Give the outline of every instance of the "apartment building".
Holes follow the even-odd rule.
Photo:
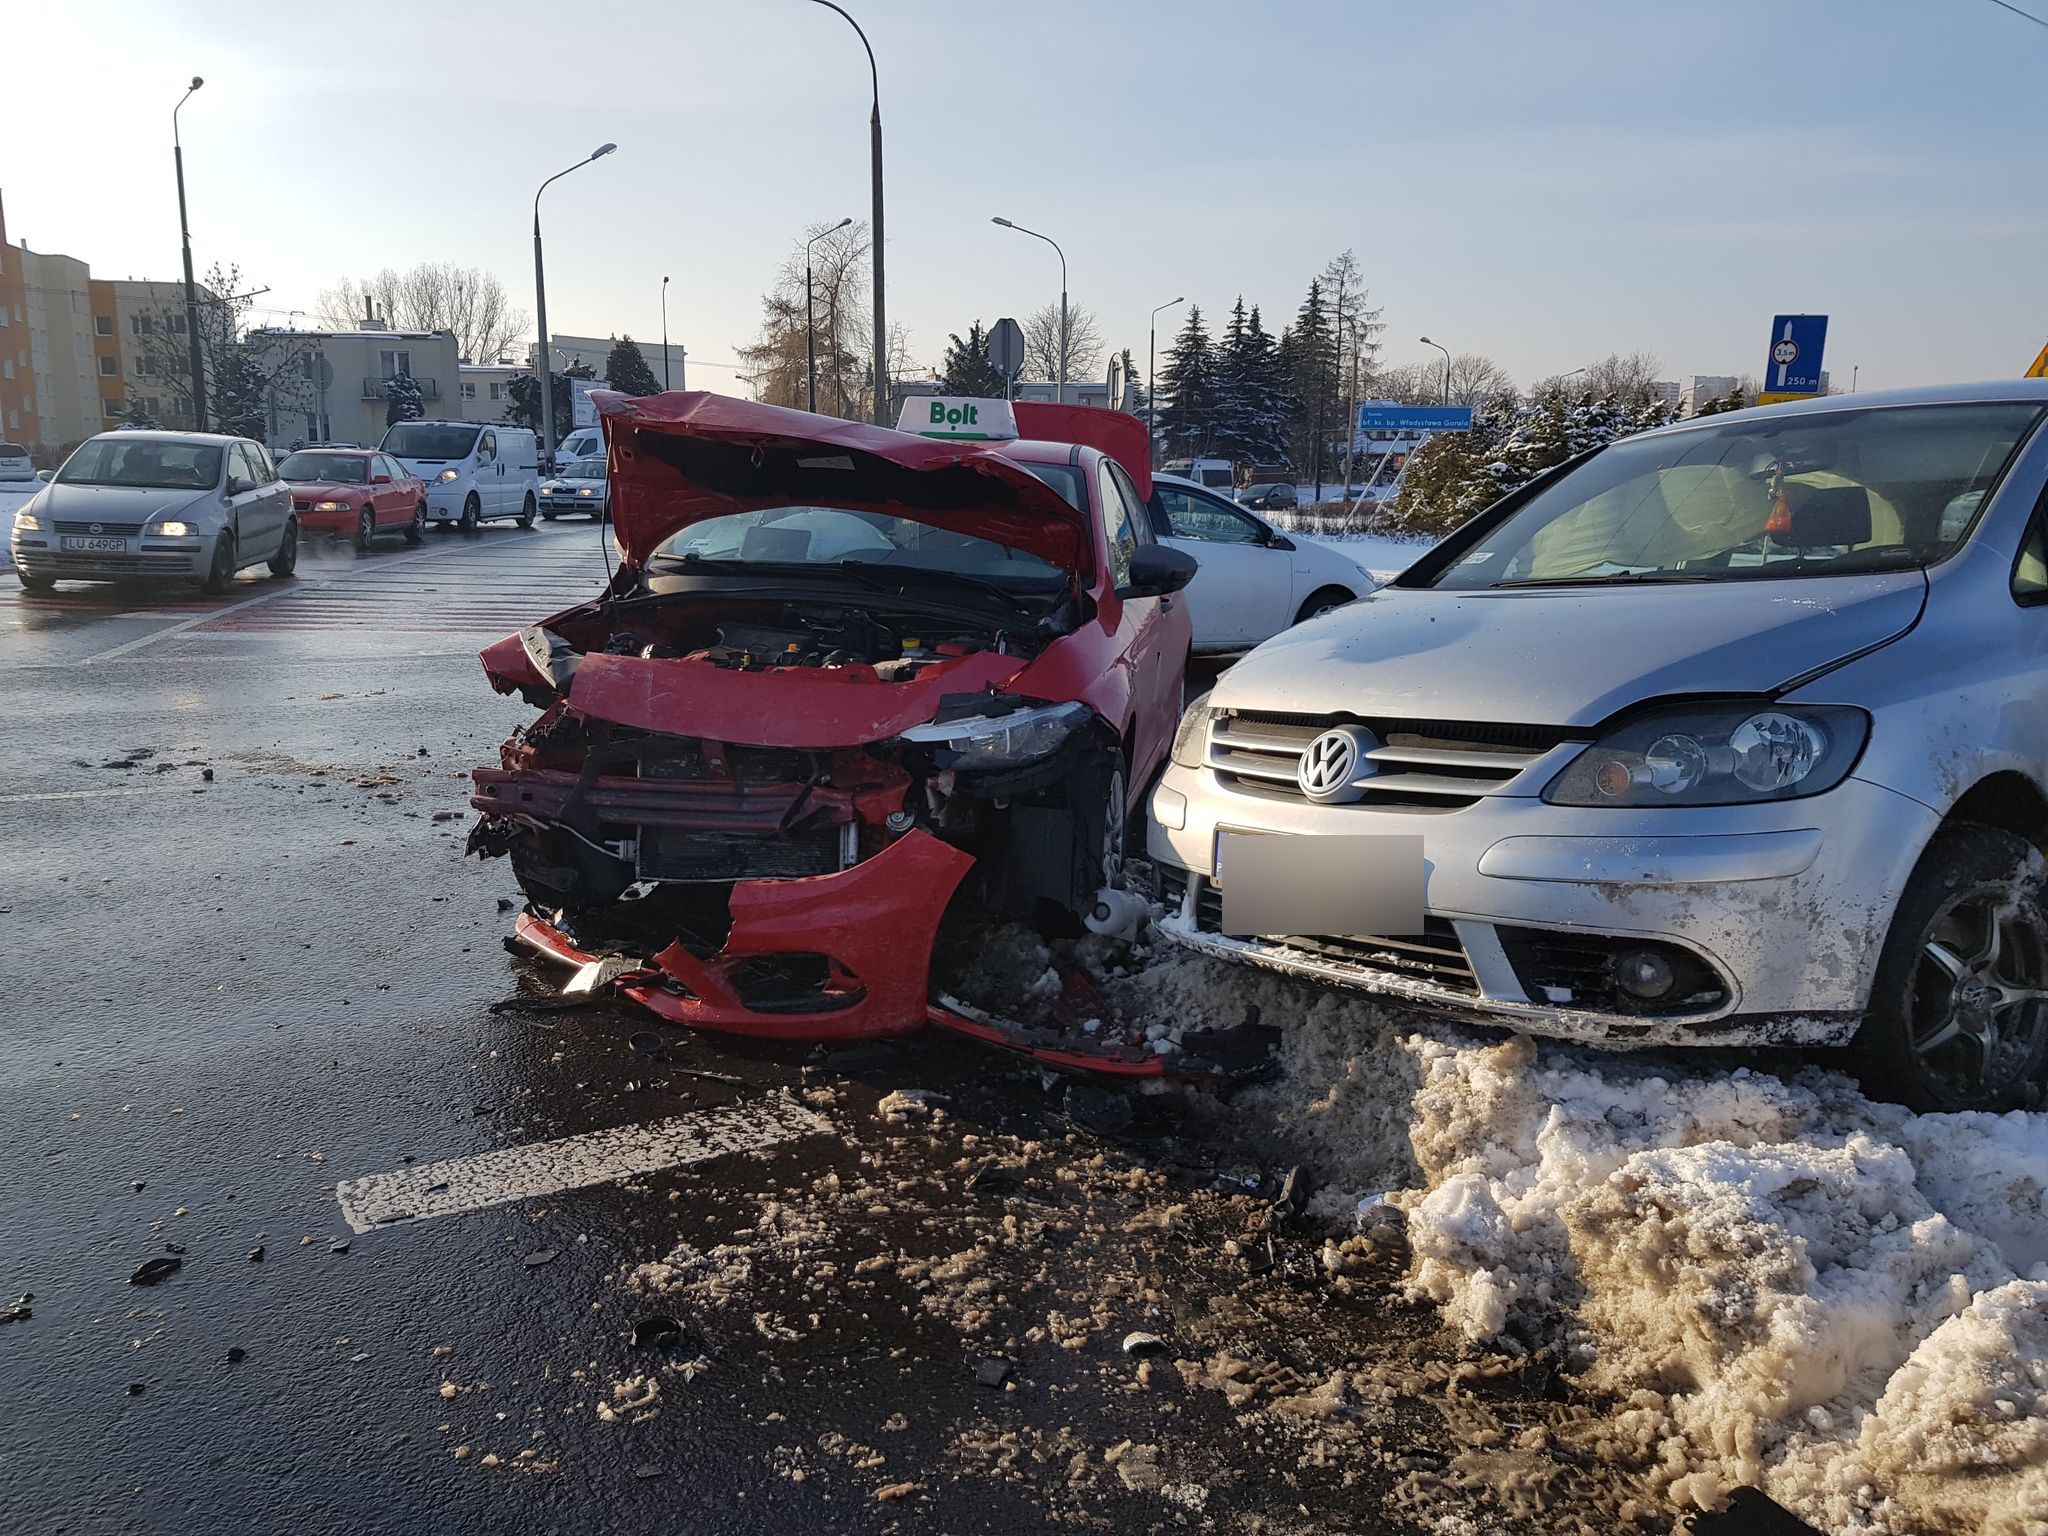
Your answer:
[[[27,309],[22,260],[7,242],[4,203],[0,203],[0,435],[11,441],[33,440],[37,436],[32,383],[28,368],[26,315]]]
[[[268,441],[278,450],[297,442],[352,442],[371,447],[381,441],[386,425],[388,381],[400,374],[409,375],[420,388],[426,416],[439,419],[468,419],[458,399],[458,347],[451,332],[397,332],[367,324],[355,330],[318,332],[269,327],[249,332],[246,340],[258,350],[264,373],[271,381],[266,408]]]

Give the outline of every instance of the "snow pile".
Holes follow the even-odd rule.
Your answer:
[[[1410,1283],[1473,1341],[1560,1345],[1590,1388],[1621,1404],[1595,1435],[1601,1452],[1642,1468],[1675,1503],[1715,1506],[1732,1486],[1752,1483],[1831,1531],[2048,1533],[2048,1227],[2040,1208],[2048,1177],[2048,1115],[1918,1117],[1867,1101],[1842,1079],[1812,1071],[1790,1081],[1744,1070],[1681,1075],[1667,1066],[1518,1040],[1489,1047],[1437,1035],[1411,1035],[1395,1048],[1419,1071],[1409,1134],[1422,1185],[1401,1195],[1414,1259]]]

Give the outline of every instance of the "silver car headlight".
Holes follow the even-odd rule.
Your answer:
[[[189,523],[178,520],[163,520],[151,524],[144,529],[145,536],[174,538],[191,536],[194,530]]]
[[[577,494],[582,497],[590,497],[594,494],[591,489],[586,488],[578,490]]]
[[[1085,704],[1073,702],[1054,705],[1027,707],[997,715],[975,715],[917,726],[902,732],[901,741],[942,749],[958,755],[956,766],[967,768],[997,768],[1018,766],[1050,756],[1091,719],[1093,713]]]
[[[1198,768],[1202,766],[1209,715],[1210,692],[1205,692],[1189,703],[1183,713],[1173,740],[1170,756],[1175,765],[1186,768]]]
[[[1753,702],[1686,705],[1652,711],[1624,723],[1577,756],[1550,785],[1542,798],[1557,805],[1626,807],[1731,805],[1805,797],[1832,790],[1850,773],[1868,737],[1869,717],[1862,710],[1844,706],[1758,705]]]
[[[441,471],[436,478],[440,483],[451,483],[460,478],[460,471],[454,468],[448,468]]]
[[[39,516],[33,512],[22,510],[14,514],[13,527],[18,531],[43,531],[44,525]]]

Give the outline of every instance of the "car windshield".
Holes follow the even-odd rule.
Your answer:
[[[1063,588],[1068,580],[1060,568],[1032,554],[985,539],[878,512],[818,506],[795,506],[746,511],[697,522],[656,548],[655,557],[780,567],[791,565],[881,567],[962,577],[997,584],[1020,593],[1049,593]]]
[[[54,478],[61,484],[167,489],[209,489],[219,482],[223,450],[216,444],[132,438],[102,438],[87,441],[73,453]]]
[[[289,482],[328,482],[359,484],[367,481],[367,461],[358,455],[306,452],[290,454],[278,467],[279,478]]]
[[[1742,580],[1924,567],[1952,552],[1966,537],[2003,468],[2043,413],[2035,403],[2003,402],[1858,409],[1758,417],[1617,442],[1543,490],[1426,584],[1448,589],[1668,581]]]
[[[1078,469],[1068,464],[1047,464],[1027,462],[1021,466],[1052,488],[1077,511],[1086,512],[1082,489],[1083,480]]]
[[[429,460],[465,459],[474,445],[479,428],[472,426],[414,423],[400,423],[391,427],[381,445],[383,451],[403,458]]]
[[[568,464],[560,471],[559,478],[575,480],[604,480],[606,472],[606,461],[602,458],[585,458],[576,460]]]

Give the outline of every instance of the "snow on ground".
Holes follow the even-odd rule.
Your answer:
[[[1408,1286],[1476,1346],[1555,1351],[1585,1390],[1612,1403],[1594,1442],[1603,1459],[1639,1470],[1678,1507],[1716,1507],[1731,1487],[1753,1484],[1831,1533],[2048,1533],[2048,1113],[1919,1116],[1865,1099],[1845,1077],[1811,1067],[1786,1077],[1681,1053],[1625,1056],[1481,1034],[1188,956],[1164,957],[1140,981],[1163,1018],[1239,1014],[1248,1003],[1284,1029],[1282,1077],[1218,1112],[1267,1120],[1320,1180],[1315,1210],[1335,1218],[1382,1190],[1406,1216],[1412,1257]]]

